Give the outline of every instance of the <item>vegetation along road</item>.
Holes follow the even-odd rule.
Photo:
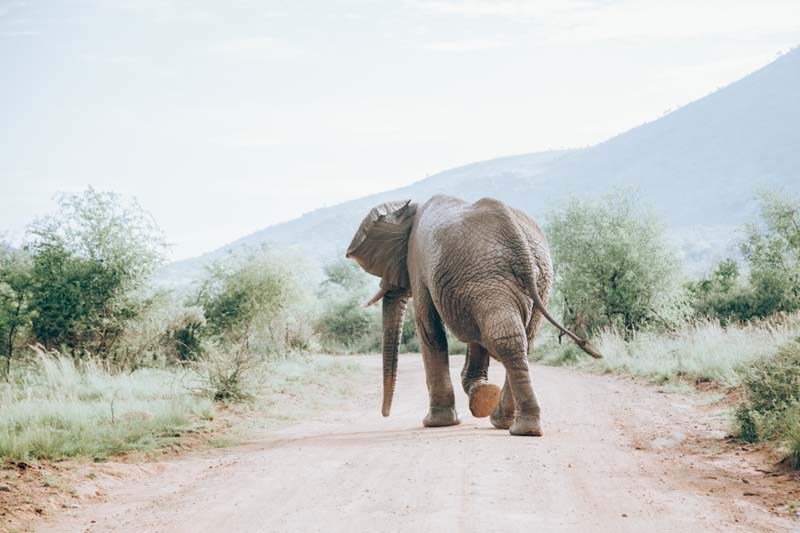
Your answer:
[[[120,480],[106,492],[104,500],[64,514],[58,521],[41,525],[43,531],[515,531],[777,531],[790,530],[797,525],[774,507],[795,488],[779,467],[753,451],[726,438],[727,422],[707,393],[672,392],[610,375],[593,375],[569,369],[535,366],[532,375],[543,406],[544,438],[511,437],[507,431],[493,429],[488,420],[471,418],[462,392],[456,391],[462,425],[428,430],[419,424],[427,409],[424,369],[419,355],[402,356],[392,417],[381,418],[379,405],[380,362],[377,357],[360,358],[368,370],[364,383],[353,383],[353,403],[323,420],[311,421],[278,430],[245,445],[160,464],[138,481]],[[490,381],[502,383],[502,368],[494,361],[490,370]],[[451,357],[453,383],[457,384],[462,357]]]

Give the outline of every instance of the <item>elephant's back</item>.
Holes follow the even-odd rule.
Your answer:
[[[496,200],[484,199],[472,204],[444,197],[425,204],[418,216],[418,236],[423,238],[417,250],[428,257],[423,258],[425,283],[440,314],[457,337],[464,341],[478,340],[479,333],[474,326],[480,322],[479,315],[489,308],[510,308],[525,313],[530,304],[527,294],[514,273],[522,253],[534,261],[534,269],[545,277],[537,282],[547,281],[547,289],[551,275],[549,255],[543,233],[536,223],[526,215]]]

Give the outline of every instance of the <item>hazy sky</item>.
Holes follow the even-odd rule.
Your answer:
[[[593,144],[697,98],[743,76],[800,43],[800,0],[649,0],[435,1],[413,0],[227,1],[105,0],[68,2],[0,0],[0,232],[19,240],[29,220],[52,209],[54,193],[93,187],[136,196],[174,242],[173,258],[183,258],[211,250],[244,235],[315,208],[410,183],[447,168],[497,156]]]

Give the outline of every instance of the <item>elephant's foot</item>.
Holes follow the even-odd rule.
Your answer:
[[[498,429],[509,429],[512,425],[514,421],[514,412],[506,413],[501,402],[494,407],[494,408],[491,414],[490,420],[493,426]]]
[[[456,425],[461,422],[455,409],[450,407],[431,407],[423,422],[424,427],[442,427]]]
[[[475,384],[470,390],[469,399],[469,407],[473,416],[477,418],[483,418],[489,416],[498,404],[500,396],[500,388],[496,385],[488,383]]]
[[[510,428],[510,434],[517,436],[542,436],[542,431],[540,421],[538,415],[523,415],[519,414],[514,417],[514,421]]]

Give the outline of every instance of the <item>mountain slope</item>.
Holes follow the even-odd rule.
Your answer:
[[[756,192],[777,187],[791,194],[800,191],[800,47],[741,80],[658,119],[589,148],[513,156],[476,163],[440,173],[405,187],[314,211],[295,220],[266,228],[202,257],[170,265],[164,274],[174,279],[195,275],[199,266],[228,250],[268,242],[323,260],[343,251],[366,210],[385,200],[411,198],[420,202],[437,193],[448,193],[473,201],[485,196],[495,197],[525,210],[536,218],[542,219],[550,207],[557,205],[570,195],[597,195],[620,188],[632,188],[665,218],[675,239],[688,254],[706,265],[710,257],[724,249],[736,227],[754,215]]]

